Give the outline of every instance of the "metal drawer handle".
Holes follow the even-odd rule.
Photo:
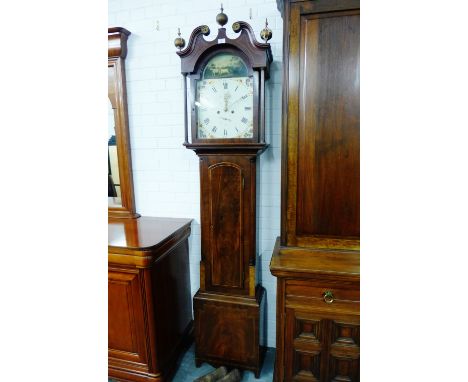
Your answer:
[[[334,297],[332,291],[328,290],[326,291],[325,291],[323,295],[323,300],[324,298],[325,303],[330,304],[334,301]]]

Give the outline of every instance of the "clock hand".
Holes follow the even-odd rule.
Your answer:
[[[246,99],[248,95],[247,94],[243,96],[237,99],[237,100],[230,104],[231,107],[235,104],[243,99]]]
[[[230,97],[230,94],[229,93],[225,93],[224,96],[224,100],[225,104],[224,111],[227,112],[228,110],[228,101]]]

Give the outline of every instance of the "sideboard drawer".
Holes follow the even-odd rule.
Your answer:
[[[360,304],[360,295],[359,286],[351,283],[347,285],[328,282],[324,282],[307,280],[287,280],[285,289],[286,299],[286,306],[296,309],[304,309],[318,311],[316,310],[344,314],[359,314]]]

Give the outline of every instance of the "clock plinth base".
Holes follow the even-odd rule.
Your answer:
[[[244,296],[224,295],[199,290],[194,297],[195,329],[195,362],[198,367],[203,361],[215,366],[224,366],[253,371],[258,379],[262,367],[265,348],[260,345],[260,334],[264,329],[264,301],[265,289],[261,286],[257,286],[255,297]]]

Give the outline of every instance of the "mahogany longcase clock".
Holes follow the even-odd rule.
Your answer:
[[[227,38],[225,26],[227,18],[222,9],[216,20],[221,26],[215,39],[209,41],[203,38],[211,33],[207,25],[199,26],[192,32],[187,48],[177,52],[181,59],[181,69],[185,82],[185,146],[195,151],[200,161],[201,207],[201,243],[200,288],[194,298],[196,361],[198,367],[203,361],[212,364],[251,370],[259,377],[263,358],[263,347],[260,343],[260,336],[264,326],[264,288],[256,281],[256,194],[257,158],[268,146],[265,142],[265,82],[269,77],[269,67],[272,60],[271,48],[267,41],[272,35],[267,25],[260,35],[267,43],[258,43],[250,25],[241,21],[233,23],[232,30],[240,35],[234,39]],[[186,45],[180,33],[174,44],[181,49]]]

